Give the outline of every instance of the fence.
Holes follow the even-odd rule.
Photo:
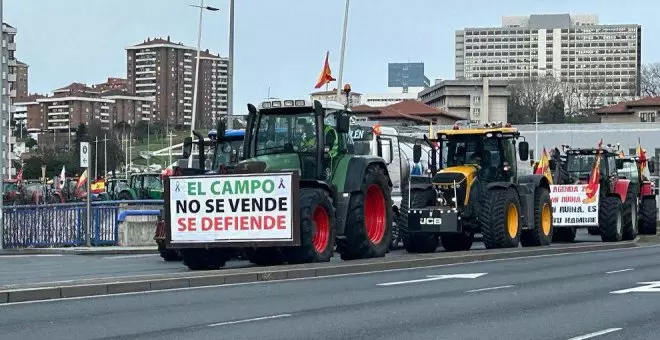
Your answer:
[[[85,245],[87,225],[86,203],[76,203],[15,206],[4,206],[3,211],[4,224],[3,243],[3,248],[44,247],[60,247]],[[122,210],[161,209],[164,200],[136,200],[134,201],[98,201],[91,204],[92,223],[91,230],[91,244],[95,246],[116,245],[118,241],[118,216]]]

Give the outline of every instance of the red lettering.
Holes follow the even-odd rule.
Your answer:
[[[250,227],[247,222],[248,222],[248,220],[246,216],[242,216],[240,217],[236,217],[237,221],[237,225],[238,223],[240,226],[240,230],[250,230]]]
[[[190,217],[186,220],[188,220],[188,231],[196,231],[196,218],[194,217]]]
[[[215,217],[214,220],[214,230],[219,231],[223,230],[222,225],[222,217]]]
[[[177,222],[179,226],[177,230],[180,232],[185,231],[187,229],[187,225],[185,223],[185,218],[179,218],[178,217]]]
[[[229,230],[231,226],[232,228],[233,222],[232,217],[228,216],[227,215],[224,219],[224,222],[225,230]]]
[[[271,216],[264,216],[263,218],[264,226],[264,230],[270,230],[274,228],[275,228],[275,219]]]
[[[250,224],[252,227],[252,229],[256,229],[261,230],[262,228],[261,218],[253,216],[251,217],[250,218]]]
[[[203,217],[201,220],[201,230],[204,231],[210,231],[213,227],[213,222],[211,218],[207,217]]]
[[[278,215],[277,218],[277,229],[280,230],[285,230],[287,227],[285,221],[286,223],[286,216],[284,215]]]

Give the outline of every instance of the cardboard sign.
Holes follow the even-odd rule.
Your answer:
[[[553,212],[553,222],[554,226],[598,226],[599,189],[590,200],[587,196],[587,184],[583,185],[551,185],[551,196]]]
[[[292,184],[293,174],[268,174],[247,177],[226,175],[197,177],[171,177],[169,186],[171,243],[192,243],[246,241],[280,241],[293,240],[293,213]]]

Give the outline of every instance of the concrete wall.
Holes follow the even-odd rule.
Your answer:
[[[123,247],[138,246],[156,246],[156,242],[153,240],[155,232],[156,224],[158,220],[158,216],[127,216],[125,220],[119,223],[118,230],[118,245]]]

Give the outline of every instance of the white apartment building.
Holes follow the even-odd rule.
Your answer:
[[[2,122],[3,135],[2,140],[3,152],[1,156],[3,159],[3,164],[2,175],[10,177],[16,173],[11,161],[15,158],[12,151],[12,146],[15,142],[15,137],[12,136],[12,131],[10,121],[10,112],[14,111],[13,105],[13,100],[16,96],[16,91],[13,86],[17,76],[15,69],[17,65],[15,54],[16,48],[15,37],[17,29],[8,24],[2,22],[2,46],[0,50],[1,59],[2,79],[3,84],[2,89],[2,105],[0,108],[0,119]]]
[[[161,121],[172,126],[190,126],[193,112],[193,98],[195,79],[195,63],[197,51],[195,48],[172,42],[168,39],[149,39],[138,45],[127,47],[127,88],[129,92],[142,96],[150,96],[155,97],[153,110],[155,121]],[[196,126],[209,126],[214,123],[217,117],[227,113],[227,73],[228,59],[210,53],[206,50],[201,52],[200,57],[201,62],[199,72]]]
[[[509,80],[553,76],[567,86],[571,98],[563,98],[580,109],[601,106],[638,96],[640,92],[641,47],[641,25],[632,24],[600,25],[596,15],[545,14],[547,15],[508,16],[502,17],[502,27],[466,28],[455,32],[455,75],[457,79],[478,79],[485,78]]]

